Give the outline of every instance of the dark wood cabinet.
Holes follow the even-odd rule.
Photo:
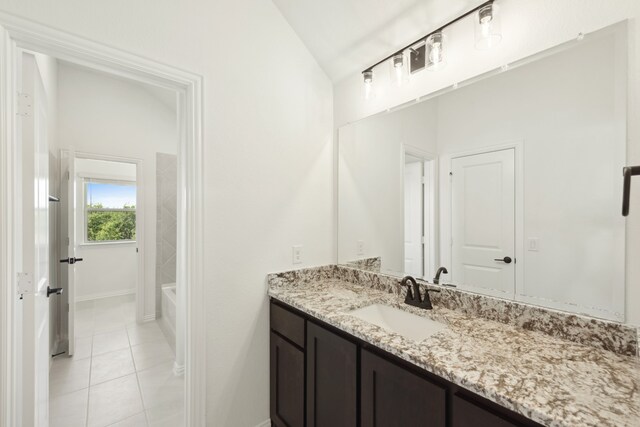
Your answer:
[[[272,425],[279,427],[514,427],[541,427],[537,423],[431,373],[425,371],[389,353],[281,303],[271,303],[271,411]]]
[[[279,427],[304,427],[304,355],[303,351],[274,332],[271,332],[270,343],[270,392],[271,396],[270,407],[270,414],[273,424]]]
[[[353,427],[357,425],[357,345],[311,322],[307,322],[307,427]]]
[[[446,427],[446,388],[434,383],[364,349],[361,353],[361,427],[406,427],[413,426],[436,427]]]
[[[493,411],[486,406],[475,402],[463,396],[457,394],[452,397],[453,404],[452,419],[452,427],[512,427],[522,426],[524,425],[514,420],[511,420],[504,415]]]

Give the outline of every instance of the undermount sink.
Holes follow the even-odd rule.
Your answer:
[[[408,312],[397,308],[381,304],[374,304],[346,313],[355,317],[401,335],[407,338],[417,341],[423,340],[436,333],[446,329],[446,325]]]

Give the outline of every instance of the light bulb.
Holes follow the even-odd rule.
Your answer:
[[[440,31],[429,36],[426,41],[427,63],[426,68],[430,70],[437,70],[443,68],[446,64],[443,45],[444,41],[444,36]]]
[[[475,36],[476,40],[475,45],[477,49],[485,50],[493,47],[500,43],[502,37],[500,27],[500,20],[497,6],[493,3],[491,3],[479,9],[477,12],[475,23]]]
[[[364,87],[364,95],[366,100],[372,99],[373,95],[373,72],[372,70],[368,70],[364,72],[363,71]]]
[[[401,86],[409,80],[408,73],[408,68],[405,64],[405,57],[403,52],[394,55],[390,62],[390,79],[393,85],[397,86]]]

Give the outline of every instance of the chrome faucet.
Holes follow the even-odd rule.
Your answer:
[[[439,284],[440,278],[441,273],[448,274],[448,272],[446,268],[445,267],[441,267],[437,270],[434,280],[433,278],[433,283],[435,284]]]
[[[421,295],[418,283],[412,276],[405,276],[401,282],[401,286],[407,286],[407,293],[405,299],[405,303],[412,306],[429,310],[433,309],[430,298],[429,292],[440,292],[440,290],[426,288],[425,290],[424,299]]]

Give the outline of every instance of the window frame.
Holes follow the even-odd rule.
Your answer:
[[[136,243],[138,234],[138,186],[136,180],[108,178],[102,178],[86,176],[82,178],[83,220],[82,229],[83,227],[83,245],[103,245],[126,244]],[[106,240],[92,241],[88,239],[88,224],[89,226],[88,216],[90,212],[134,212],[136,225],[135,230],[136,239]],[[110,184],[135,187],[136,191],[136,208],[92,208],[88,207],[88,195],[87,186],[92,183],[105,184]]]

